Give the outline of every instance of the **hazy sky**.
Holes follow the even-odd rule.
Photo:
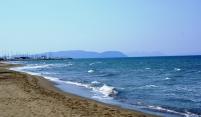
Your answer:
[[[117,50],[127,53],[138,52],[159,52],[169,54],[176,54],[201,52],[201,0],[70,0],[0,0],[0,52],[16,52],[27,53],[25,52],[35,53],[48,51],[69,50],[90,50],[94,51]]]

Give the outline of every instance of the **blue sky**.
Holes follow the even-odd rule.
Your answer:
[[[70,50],[86,50],[102,52],[108,50],[118,50],[132,55],[136,52],[149,53],[161,52],[169,55],[184,54],[201,53],[201,0],[70,0],[4,0],[0,0],[0,52],[3,53],[7,52],[16,53],[37,53],[49,51]]]

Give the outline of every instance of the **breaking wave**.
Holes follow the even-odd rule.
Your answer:
[[[30,66],[25,66],[17,68],[22,70],[25,69],[27,70],[32,69],[36,69],[47,68],[51,65],[28,65]]]
[[[193,113],[187,112],[189,111],[185,112],[180,112],[173,110],[165,108],[158,106],[147,106],[148,109],[155,110],[160,112],[164,112],[173,114],[180,115],[186,117],[199,117],[201,116]]]
[[[179,68],[174,68],[175,71],[181,71],[181,69]]]
[[[114,87],[108,86],[104,84],[103,86],[99,88],[99,92],[100,92],[106,96],[114,97],[115,96],[119,93],[118,92]]]
[[[92,70],[88,70],[88,73],[93,73],[95,71],[91,69]]]
[[[101,93],[103,97],[115,97],[118,93],[117,89],[115,87],[109,86],[105,84],[104,84],[100,86],[93,85],[96,84],[100,84],[100,82],[95,81],[91,82],[91,84],[82,83],[78,82],[70,81],[65,81],[61,80],[58,78],[46,76],[44,76],[45,78],[51,81],[58,83],[63,83],[67,84],[74,85],[81,87],[83,87],[89,89],[90,89],[95,92],[100,93]]]
[[[94,63],[90,63],[89,66],[93,66],[92,65],[103,63],[101,62],[92,62]]]

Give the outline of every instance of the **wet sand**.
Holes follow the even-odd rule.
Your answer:
[[[11,67],[15,67],[15,65],[0,63],[0,117],[153,117],[155,116],[140,112],[124,109],[116,106],[105,104],[95,101],[74,95],[73,94],[65,93],[58,89],[54,87],[53,83],[52,83],[45,79],[41,77],[18,72],[6,69]]]

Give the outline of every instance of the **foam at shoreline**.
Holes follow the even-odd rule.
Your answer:
[[[35,69],[43,67],[47,67],[45,66],[34,67],[30,67],[22,66],[24,67],[9,68],[12,70],[16,71],[23,72],[33,75],[41,76],[53,82],[58,83],[63,83],[67,84],[74,85],[81,87],[82,87],[93,90],[95,92],[100,93],[102,94],[102,99],[103,98],[108,97],[113,97],[117,95],[118,93],[118,91],[113,87],[109,86],[105,84],[101,85],[103,86],[96,87],[94,84],[100,83],[96,81],[95,81],[90,84],[86,84],[78,82],[68,81],[60,80],[59,78],[42,75],[41,73],[38,73],[26,71],[23,69],[35,68]],[[100,96],[101,96],[100,94],[99,96]],[[100,99],[101,97],[99,97]]]

